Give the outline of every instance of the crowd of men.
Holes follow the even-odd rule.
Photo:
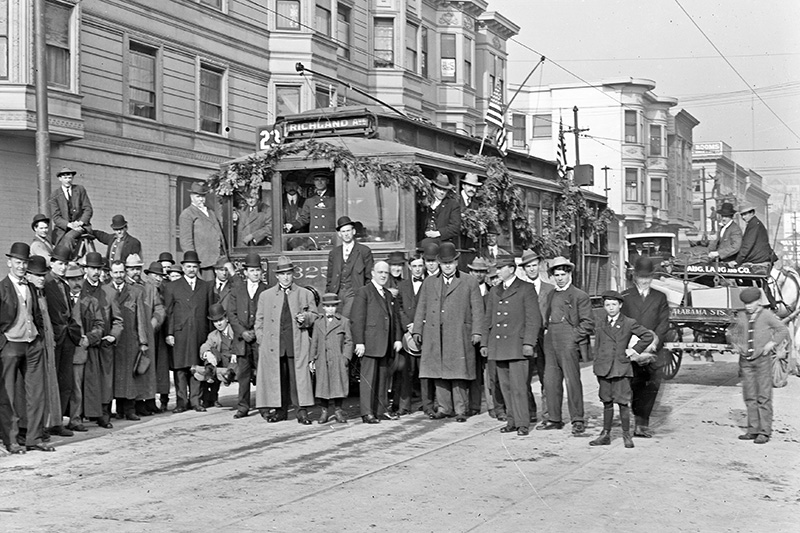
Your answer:
[[[40,213],[32,219],[33,243],[15,242],[7,254],[9,273],[0,283],[0,359],[2,366],[0,417],[3,444],[8,452],[55,451],[50,435],[68,437],[87,430],[90,423],[109,430],[113,419],[137,420],[168,410],[171,387],[175,388],[173,413],[219,407],[219,386],[238,383],[235,420],[257,413],[269,424],[287,420],[292,409],[298,424],[313,424],[311,408],[323,407],[316,423],[348,422],[341,403],[349,394],[352,374],[357,375],[361,422],[374,424],[412,414],[417,393],[426,418],[464,423],[486,406],[490,416],[507,423],[500,431],[526,437],[532,429],[561,430],[568,421],[575,436],[587,431],[579,361],[589,359],[590,336],[596,336],[594,366],[604,407],[603,431],[590,445],[609,445],[614,403],[618,404],[625,447],[633,447],[632,437],[651,438],[649,420],[660,386],[659,354],[669,325],[666,296],[649,286],[656,268],[647,256],[636,260],[633,286],[622,294],[610,290],[602,296],[606,316],[597,324],[588,295],[571,283],[575,265],[562,256],[546,260],[530,249],[517,258],[491,244],[461,271],[449,213],[438,226],[436,210],[454,200],[449,183],[434,183],[436,198],[419,249],[391,251],[386,260],[375,261],[370,248],[356,241],[356,222],[343,215],[334,224],[340,243],[329,252],[325,294],[295,284],[296,269],[290,258],[281,257],[271,266],[256,253],[248,253],[237,272],[223,253],[221,224],[215,212],[205,206],[205,188],[191,189],[192,204],[181,214],[181,240],[187,247],[178,266],[168,251],[144,268],[141,243],[128,233],[124,215],[112,217],[113,235],[91,228],[91,204],[85,190],[71,183],[75,173],[67,168],[58,173],[62,185],[51,198],[51,217]],[[82,236],[89,234],[107,246],[106,254],[90,251],[74,261]],[[255,194],[237,220],[271,216]],[[324,179],[315,179],[319,198],[305,202],[327,210]],[[272,236],[249,230],[239,234],[242,242],[263,243]],[[538,376],[541,403],[537,408],[532,377]],[[569,414],[561,416],[565,384]],[[278,282],[270,285],[270,267]],[[304,215],[313,225],[314,211]],[[250,386],[257,388],[253,405]]]

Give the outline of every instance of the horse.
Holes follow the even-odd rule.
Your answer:
[[[784,266],[779,269],[773,268],[768,282],[769,288],[775,297],[776,303],[776,313],[789,328],[791,336],[790,343],[791,367],[796,374],[800,375],[800,318],[799,320],[800,310],[800,274],[794,267]]]

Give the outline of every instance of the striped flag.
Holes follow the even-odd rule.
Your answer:
[[[503,111],[502,98],[501,83],[496,83],[495,88],[490,98],[485,120],[487,124],[495,126],[497,128],[505,128]]]
[[[503,156],[505,156],[508,150],[508,143],[507,130],[504,126],[497,129],[494,138],[494,143]]]
[[[557,149],[557,156],[556,160],[557,164],[557,170],[559,175],[563,180],[567,175],[567,166],[566,146],[562,119],[559,120],[559,131]]]

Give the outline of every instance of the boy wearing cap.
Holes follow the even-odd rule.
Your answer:
[[[790,334],[786,325],[770,310],[760,305],[761,291],[755,287],[749,287],[741,291],[740,298],[745,307],[744,312],[738,312],[735,321],[726,334],[728,341],[732,343],[735,351],[740,356],[739,363],[742,374],[742,384],[744,400],[747,410],[747,432],[739,436],[739,440],[753,440],[757,444],[767,443],[771,437],[773,413],[772,396],[772,367],[775,348],[790,339]]]
[[[609,445],[611,441],[610,433],[613,420],[614,403],[618,404],[625,448],[634,448],[630,427],[631,380],[633,376],[632,360],[642,353],[654,340],[654,333],[632,319],[620,313],[624,299],[618,291],[605,291],[602,296],[607,319],[601,322],[596,331],[595,359],[592,367],[599,383],[599,396],[604,405],[603,420],[603,429],[598,437],[590,442],[590,446]],[[630,346],[634,334],[638,339],[634,346]]]
[[[228,386],[235,373],[237,358],[233,350],[235,333],[228,320],[226,311],[220,303],[210,305],[208,319],[212,323],[215,329],[209,333],[205,341],[200,347],[200,359],[206,366],[211,365],[214,371],[209,381],[200,382],[201,394],[207,406],[216,405],[220,382]]]
[[[318,423],[325,424],[332,418],[341,423],[346,423],[346,418],[342,410],[343,399],[349,395],[349,378],[348,365],[353,355],[354,344],[349,320],[335,311],[340,302],[337,294],[327,293],[322,298],[321,305],[325,314],[315,321],[310,350],[310,360],[316,372],[316,383],[315,396],[321,400],[322,409]]]
[[[53,226],[53,245],[63,244],[70,252],[70,256],[75,248],[75,241],[82,235],[91,231],[91,218],[93,214],[92,205],[84,186],[73,184],[73,180],[77,172],[64,166],[57,174],[57,178],[61,184],[51,195],[48,201],[48,210],[51,214]]]
[[[114,233],[110,234],[97,229],[93,230],[93,234],[97,240],[107,246],[106,258],[110,261],[117,260],[125,261],[129,255],[133,254],[142,255],[142,248],[139,240],[128,233],[128,223],[123,215],[117,214],[112,217],[111,226]]]

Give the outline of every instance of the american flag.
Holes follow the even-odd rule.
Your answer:
[[[493,92],[490,98],[485,120],[487,124],[495,126],[497,128],[505,128],[503,111],[502,98],[501,84],[497,83]]]
[[[559,125],[559,130],[557,150],[557,170],[559,175],[563,180],[567,175],[568,169],[566,152],[567,152],[564,133],[563,122],[560,118]]]
[[[507,130],[504,126],[497,129],[494,138],[494,143],[497,148],[501,153],[504,157],[506,154],[508,149],[508,145]]]

